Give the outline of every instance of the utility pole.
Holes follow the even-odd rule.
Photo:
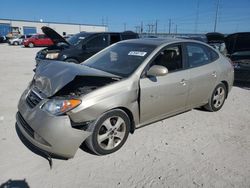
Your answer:
[[[108,17],[106,17],[106,25],[108,28]]]
[[[175,26],[175,34],[177,34],[177,23]]]
[[[148,33],[153,33],[154,29],[154,24],[150,24],[146,25],[148,26]]]
[[[215,17],[214,30],[214,32],[216,32],[217,22],[218,16],[219,4],[220,0],[217,0],[216,14]]]
[[[200,2],[199,1],[201,0],[197,0],[197,7],[196,14],[195,27],[195,33],[197,33],[198,24],[199,18],[199,6]]]
[[[104,24],[104,18],[102,16],[102,27]]]
[[[135,26],[136,32],[136,33],[140,33],[140,26]]]
[[[126,31],[126,23],[124,23],[124,31]]]
[[[141,20],[141,33],[143,33],[143,22]]]
[[[155,34],[157,34],[158,21],[159,20],[156,20],[155,25]]]
[[[169,35],[171,32],[171,28],[172,22],[171,24],[171,19],[169,19]]]

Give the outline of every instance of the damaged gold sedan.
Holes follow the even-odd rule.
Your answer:
[[[117,43],[103,50],[81,64],[77,64],[54,61],[44,61],[37,68],[34,78],[20,98],[16,118],[18,127],[23,135],[34,145],[47,153],[69,158],[73,157],[81,144],[85,142],[94,153],[101,155],[113,153],[122,147],[130,133],[134,132],[136,128],[197,107],[203,106],[210,111],[217,111],[222,107],[232,86],[234,78],[233,68],[228,59],[204,43],[190,40],[164,39],[136,39]]]

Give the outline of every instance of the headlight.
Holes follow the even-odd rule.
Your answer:
[[[48,53],[46,56],[47,59],[57,59],[59,55],[59,53]]]
[[[60,115],[65,113],[75,108],[79,105],[81,104],[81,100],[77,99],[61,100],[63,99],[49,99],[42,107],[42,109],[54,115]]]

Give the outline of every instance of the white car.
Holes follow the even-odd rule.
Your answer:
[[[21,45],[23,42],[23,40],[28,38],[32,36],[33,35],[20,35],[22,36],[18,36],[14,38],[9,40],[9,44],[12,45]]]

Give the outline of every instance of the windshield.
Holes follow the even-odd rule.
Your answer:
[[[151,45],[139,44],[129,43],[125,43],[115,44],[115,45],[107,49],[87,60],[83,63],[83,65],[100,70],[123,77],[129,77],[142,63],[155,48],[155,46]]]
[[[76,46],[77,45],[83,40],[91,34],[89,33],[79,33],[75,35],[74,35],[67,39],[67,42],[71,44],[72,45]]]
[[[33,35],[29,38],[38,38],[38,35]]]

